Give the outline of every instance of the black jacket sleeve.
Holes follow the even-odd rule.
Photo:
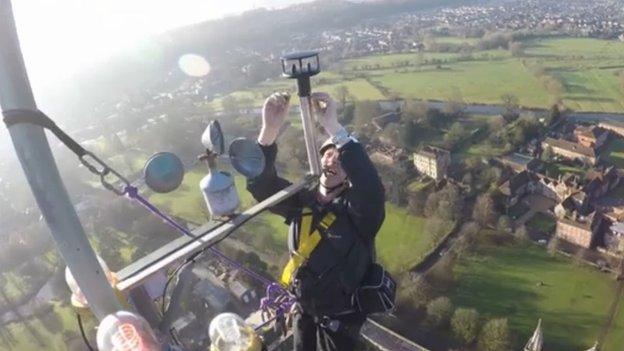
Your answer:
[[[346,172],[351,183],[351,187],[346,193],[345,198],[348,212],[360,235],[364,236],[364,239],[372,241],[383,223],[385,216],[385,198],[384,189],[376,169],[360,143],[351,141],[340,148],[340,158],[342,166]]]
[[[277,146],[275,143],[269,146],[260,145],[265,157],[265,168],[259,176],[251,179],[247,179],[247,189],[258,202],[262,201],[273,195],[277,192],[293,184],[285,179],[278,176],[275,166],[275,162],[277,154]],[[288,221],[301,212],[302,204],[301,197],[297,194],[270,208],[271,212],[282,216]]]

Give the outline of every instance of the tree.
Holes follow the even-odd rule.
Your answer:
[[[553,151],[551,146],[546,146],[542,152],[540,156],[541,160],[547,162],[548,162],[552,159],[553,155]]]
[[[442,296],[435,299],[431,301],[427,304],[427,318],[429,322],[432,326],[437,327],[444,327],[448,324],[453,313],[453,305],[450,299],[447,297]]]
[[[380,115],[380,109],[378,103],[374,101],[355,101],[355,113],[354,124],[358,127],[362,127],[366,125],[371,123],[372,119]]]
[[[497,225],[497,230],[502,233],[507,234],[511,233],[512,229],[512,224],[511,220],[508,215],[504,215],[500,217],[499,217]]]
[[[463,117],[465,110],[465,105],[463,97],[461,90],[455,86],[451,88],[451,93],[449,97],[448,102],[444,105],[443,112],[451,117],[451,119],[455,119]]]
[[[549,124],[553,124],[558,122],[562,117],[561,112],[559,109],[558,104],[553,104],[551,107],[549,114]]]
[[[344,125],[348,125],[352,122],[354,117],[355,107],[353,104],[345,104],[342,109],[338,117],[340,124]]]
[[[465,127],[459,122],[454,122],[451,126],[449,130],[445,135],[444,138],[447,148],[453,149],[467,136],[467,132]]]
[[[433,292],[431,286],[421,274],[410,278],[406,275],[402,283],[404,284],[399,284],[398,299],[398,304],[400,308],[410,307],[417,308],[424,307],[430,300]]]
[[[503,108],[503,118],[509,122],[513,121],[519,117],[519,102],[518,98],[514,95],[510,94],[505,94],[501,96]]]
[[[435,241],[441,238],[448,233],[449,229],[448,222],[441,219],[437,217],[432,217],[427,219],[425,226],[426,231],[430,237],[436,239]]]
[[[528,240],[529,238],[529,236],[525,225],[521,225],[514,231],[514,235],[516,238],[517,239],[521,241]]]
[[[441,190],[435,193],[431,193],[427,199],[425,206],[425,213],[427,217],[438,216],[440,219],[448,221],[454,221],[460,218],[464,205],[464,200],[459,189],[456,185],[449,183]]]
[[[522,43],[520,42],[510,42],[508,45],[509,51],[512,56],[515,57],[523,56],[524,52]]]
[[[494,223],[496,214],[495,212],[494,203],[489,194],[483,194],[478,197],[476,201],[473,209],[472,218],[483,227],[490,227]]]
[[[553,237],[549,242],[547,248],[549,254],[553,257],[556,255],[558,248],[559,243],[559,239],[557,237]]]
[[[414,147],[418,139],[418,135],[420,131],[417,123],[412,120],[406,120],[403,124],[399,130],[399,141],[402,147],[407,148]]]
[[[403,118],[406,120],[410,120],[414,122],[420,121],[424,119],[429,109],[427,101],[407,100],[405,102],[403,113]]]
[[[484,351],[507,351],[511,350],[511,334],[509,328],[507,318],[501,318],[499,319],[493,319],[487,322],[483,327],[479,337],[479,350]]]
[[[347,101],[350,97],[349,89],[345,86],[341,85],[337,87],[336,92],[338,100],[340,101],[343,107],[345,106]]]
[[[478,335],[479,323],[479,314],[475,309],[459,308],[454,312],[451,322],[451,327],[454,335],[459,341],[465,345],[470,345],[475,341]]]

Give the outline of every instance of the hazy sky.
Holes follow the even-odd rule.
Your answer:
[[[172,28],[238,13],[254,8],[263,7],[282,7],[290,4],[311,1],[307,0],[228,0],[224,1],[206,0],[13,0],[13,7],[23,52],[30,77],[34,84],[46,86],[76,70],[83,69],[93,62],[103,58],[119,48],[131,47],[138,39],[150,34],[158,33]]]
[[[292,4],[307,2],[311,0],[116,0],[11,0],[19,37],[28,73],[39,107],[47,111],[53,111],[46,102],[46,98],[51,99],[51,92],[63,87],[71,86],[71,74],[94,65],[119,49],[133,47],[137,40],[148,35],[162,32],[177,27],[238,13],[258,7],[279,8]],[[8,136],[4,126],[0,126],[0,153],[6,152]]]

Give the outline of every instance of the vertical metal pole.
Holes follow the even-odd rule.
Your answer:
[[[96,317],[100,320],[107,315],[122,309],[98,262],[61,179],[43,129],[38,126],[26,124],[15,124],[8,129],[18,157],[38,205],[56,242],[60,252],[88,301]],[[19,44],[10,0],[0,0],[0,105],[3,111],[14,109],[35,109],[36,105],[28,79]]]
[[[311,175],[319,176],[321,171],[318,149],[316,143],[316,138],[315,127],[311,113],[311,101],[309,96],[300,96],[300,108],[305,142],[310,168]]]
[[[157,328],[160,322],[160,318],[156,307],[150,296],[146,290],[144,286],[139,286],[131,290],[129,294],[134,306],[139,314],[143,316],[153,328]]]

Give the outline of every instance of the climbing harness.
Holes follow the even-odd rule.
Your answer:
[[[313,228],[312,225],[313,218],[311,210],[307,208],[304,208],[301,220],[300,239],[298,249],[291,252],[291,256],[282,273],[280,283],[287,288],[292,282],[296,271],[307,261],[314,250],[318,245],[322,238],[318,228]],[[336,219],[336,215],[329,211],[321,220],[318,225],[323,230],[327,230],[333,223]]]

